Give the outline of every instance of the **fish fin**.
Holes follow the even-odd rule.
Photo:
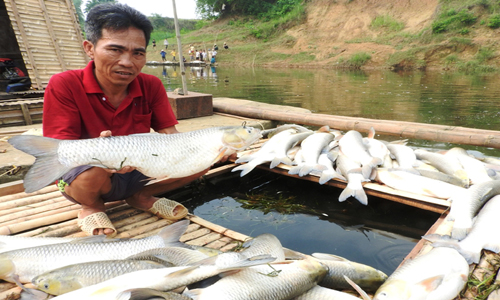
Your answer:
[[[256,167],[254,164],[246,163],[247,164],[240,165],[232,169],[231,172],[241,171],[240,176],[241,177],[245,176],[247,174],[251,171]]]
[[[365,192],[363,188],[359,189],[353,189],[349,187],[346,187],[342,192],[339,197],[339,202],[341,202],[345,201],[348,197],[353,197],[358,200],[361,204],[366,205],[368,204],[368,200]]]
[[[376,133],[374,128],[372,127],[370,127],[367,137],[370,139],[374,139]]]
[[[418,283],[418,285],[424,287],[425,291],[430,292],[431,292],[437,289],[442,282],[444,278],[444,275],[438,275],[423,280]]]
[[[166,300],[171,299],[171,294],[173,297],[175,293],[171,292],[165,292],[150,288],[137,288],[135,289],[131,289],[123,291],[118,294],[115,299],[120,300],[136,300],[159,299],[164,299]]]
[[[330,180],[335,177],[335,174],[331,172],[322,172],[318,182],[322,185],[323,184],[324,184]]]
[[[354,282],[349,278],[345,275],[343,275],[344,278],[353,288],[355,290],[359,293],[363,300],[372,300],[366,292]]]
[[[203,289],[193,289],[191,290],[186,291],[181,295],[184,295],[194,300],[198,300],[201,296],[203,291]]]
[[[329,151],[327,155],[328,159],[329,159],[333,162],[335,162],[339,154],[339,152],[337,151],[330,151],[330,153]]]
[[[310,255],[321,260],[336,261],[340,261],[351,262],[345,258],[335,255],[331,254],[321,253],[314,253]]]
[[[25,288],[21,291],[19,300],[42,300],[49,299],[49,294],[46,293],[42,291],[35,289],[27,288]]]
[[[216,163],[221,160],[224,156],[224,155],[228,149],[227,147],[222,147],[220,150],[220,151],[218,155],[213,161],[211,164],[212,165]]]
[[[300,171],[302,166],[300,165],[296,166],[295,166],[291,168],[288,172],[288,173],[292,175],[296,175],[299,174]]]
[[[270,168],[273,168],[277,166],[281,163],[285,164],[286,165],[292,165],[292,161],[287,157],[276,157],[271,161],[270,166]]]
[[[161,230],[158,234],[163,240],[166,246],[173,247],[180,247],[184,248],[188,247],[183,243],[179,241],[180,238],[184,233],[187,229],[188,225],[190,224],[190,220],[181,220],[167,226]]]
[[[71,168],[59,163],[57,150],[59,146],[60,140],[45,137],[28,135],[18,135],[9,139],[8,142],[17,149],[36,157],[36,159],[33,165],[24,177],[24,182],[25,192],[30,193],[38,190],[56,181],[64,174],[68,172]]]
[[[300,169],[299,173],[297,174],[301,177],[302,177],[309,174],[310,172],[314,170],[314,166],[310,165],[305,165],[304,163]]]

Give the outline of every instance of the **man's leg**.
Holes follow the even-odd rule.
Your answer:
[[[85,171],[76,177],[70,184],[65,187],[65,193],[83,206],[78,218],[82,219],[89,215],[99,212],[105,212],[105,207],[104,202],[101,196],[107,193],[111,190],[111,182],[110,178],[112,174],[101,168],[94,167]],[[113,233],[113,230],[108,228],[106,229],[101,228],[95,230],[93,235],[104,234],[108,235]]]

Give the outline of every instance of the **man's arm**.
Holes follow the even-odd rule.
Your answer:
[[[162,133],[168,134],[179,133],[178,129],[177,131],[175,124],[174,126],[169,127],[158,130],[157,132]]]

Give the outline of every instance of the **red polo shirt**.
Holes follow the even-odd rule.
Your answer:
[[[176,125],[177,121],[168,100],[166,92],[161,80],[154,76],[141,73],[131,82],[128,88],[128,94],[118,108],[114,108],[107,100],[106,96],[98,84],[93,73],[94,63],[92,60],[84,69],[67,71],[52,76],[45,91],[43,114],[43,132],[44,136],[60,139],[78,139],[99,137],[100,133],[105,130],[110,130],[114,136],[149,132],[152,127],[155,131]]]

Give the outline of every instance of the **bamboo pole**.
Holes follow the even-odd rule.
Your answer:
[[[0,195],[4,195],[0,197],[0,203],[1,203],[13,200],[18,199],[24,198],[28,196],[40,195],[45,194],[51,192],[58,191],[57,186],[53,185],[48,186],[38,191],[31,193],[19,192],[14,194],[10,194],[11,185],[9,184],[5,184],[0,186]],[[22,181],[16,181],[16,182],[12,184],[17,187],[21,184],[22,184]]]
[[[260,119],[274,120],[282,122],[316,126],[322,126],[327,125],[333,128],[341,130],[356,130],[362,132],[368,132],[372,126],[378,134],[396,136],[404,138],[420,139],[458,144],[463,144],[495,148],[500,149],[500,131],[485,130],[453,126],[426,124],[410,122],[381,120],[340,116],[310,113],[305,113],[287,112],[279,109],[278,105],[274,108],[265,109],[247,106],[248,105],[237,105],[214,100],[213,106],[214,112],[219,112]]]
[[[181,73],[182,85],[183,91],[183,95],[188,95],[188,93],[185,74],[185,68],[183,60],[183,55],[181,39],[180,34],[180,30],[178,22],[175,0],[172,0],[174,17],[174,22],[178,47],[179,58],[179,62]]]
[[[11,201],[0,203],[0,210],[3,210],[33,204],[50,199],[56,198],[61,196],[60,192],[57,191],[55,192],[44,194],[31,196],[24,198],[16,199]]]

